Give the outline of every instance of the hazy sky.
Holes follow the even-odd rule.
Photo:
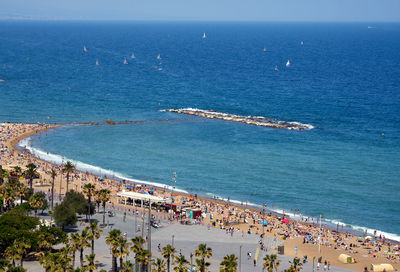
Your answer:
[[[192,20],[215,21],[400,21],[400,0],[0,0],[0,18],[16,18],[73,19],[104,20]]]

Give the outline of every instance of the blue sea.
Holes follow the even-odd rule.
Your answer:
[[[1,21],[0,26],[0,78],[5,80],[0,83],[0,122],[44,122],[69,124],[96,121],[144,121],[126,125],[68,126],[34,136],[24,142],[37,154],[49,160],[74,160],[80,169],[162,185],[172,185],[172,176],[176,171],[176,189],[206,196],[217,196],[235,201],[257,205],[267,204],[270,209],[292,213],[297,208],[303,215],[317,217],[321,214],[327,222],[344,224],[355,229],[383,232],[387,238],[400,239],[400,24],[378,23],[233,23],[115,22],[59,22]],[[303,131],[280,130],[225,121],[180,115],[159,110],[186,107],[203,109],[248,116],[262,116],[284,121],[292,121],[313,125],[314,129]],[[288,59],[291,63],[290,67],[285,66]],[[126,57],[128,65],[122,64]]]

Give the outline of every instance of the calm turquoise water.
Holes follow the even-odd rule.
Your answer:
[[[123,177],[170,185],[173,171],[177,172],[176,186],[180,189],[197,193],[220,196],[261,205],[265,203],[277,209],[299,209],[303,214],[313,216],[323,215],[325,219],[385,232],[387,237],[400,239],[400,157],[400,24],[377,24],[375,29],[367,29],[368,24],[312,24],[188,23],[132,23],[0,22],[0,77],[6,80],[0,83],[0,121],[52,122],[63,123],[112,120],[146,120],[141,124],[64,127],[30,139],[35,151],[50,159],[61,160],[61,156],[78,161],[82,169],[96,170]],[[244,115],[253,115],[311,124],[316,128],[308,131],[277,130],[215,120],[208,120],[163,112],[159,109],[190,107]],[[289,58],[292,65],[286,69],[285,64]],[[129,65],[123,65],[124,56],[128,59]],[[156,58],[159,53],[162,58],[162,65]],[[207,32],[207,39],[202,39],[203,32]],[[89,52],[82,52],[84,44]],[[136,60],[129,58],[134,52]],[[176,121],[156,122],[167,119]],[[101,65],[95,66],[96,58]]]

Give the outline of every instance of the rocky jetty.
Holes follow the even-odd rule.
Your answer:
[[[161,111],[197,116],[212,119],[219,119],[227,121],[237,122],[244,123],[249,125],[253,125],[274,128],[278,129],[301,130],[309,130],[315,127],[311,126],[313,125],[298,123],[300,122],[291,122],[275,120],[263,117],[257,116],[243,116],[232,114],[218,112],[210,110],[205,110],[189,108],[185,108],[181,109],[166,109]]]

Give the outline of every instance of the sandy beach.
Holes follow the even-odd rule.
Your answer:
[[[332,266],[354,271],[363,271],[365,267],[369,268],[373,264],[388,263],[400,271],[400,254],[399,245],[384,241],[383,237],[373,237],[369,239],[342,232],[325,228],[321,229],[317,226],[304,222],[298,222],[286,217],[287,221],[276,215],[268,213],[264,214],[259,210],[253,208],[201,197],[174,192],[164,189],[143,185],[134,186],[130,190],[139,192],[143,191],[154,190],[154,195],[166,199],[174,195],[174,204],[180,204],[185,203],[185,205],[199,208],[203,213],[203,217],[195,222],[205,228],[223,229],[245,239],[254,239],[254,235],[262,236],[263,228],[261,223],[264,219],[269,223],[264,228],[265,236],[282,241],[284,246],[285,256],[302,258],[306,255],[308,261],[320,258]],[[66,181],[61,172],[61,167],[39,159],[26,150],[20,150],[16,146],[21,140],[34,134],[59,127],[60,125],[21,124],[13,123],[5,123],[0,125],[0,164],[5,170],[17,165],[23,168],[29,163],[39,165],[40,178],[34,180],[34,189],[49,193],[51,179],[48,173],[52,168],[57,170],[58,175],[55,181],[55,192],[62,196],[66,189]],[[104,177],[104,180],[99,180],[99,176],[88,173],[77,171],[70,182],[69,188],[80,192],[85,183],[94,183],[98,189],[107,188],[113,192],[109,207],[119,211],[130,213],[135,209],[141,209],[118,203],[116,194],[124,189],[127,190],[122,181]],[[157,216],[171,222],[180,220],[179,216],[169,213],[158,212]],[[340,254],[348,254],[357,261],[352,264],[344,264],[337,259]],[[260,243],[261,248],[268,246]],[[273,252],[277,252],[276,248],[271,250]]]

